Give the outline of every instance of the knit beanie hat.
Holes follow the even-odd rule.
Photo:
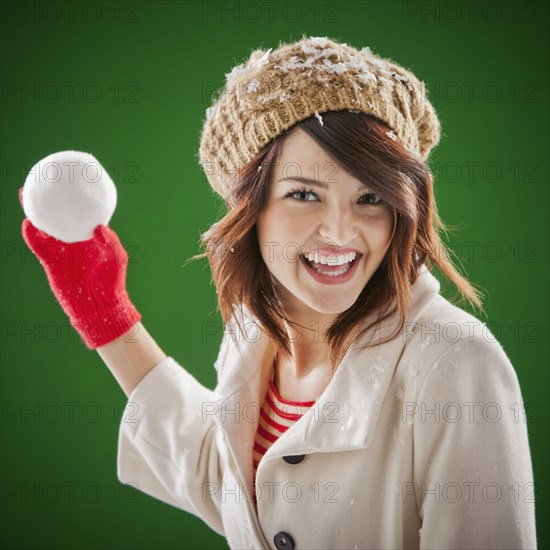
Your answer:
[[[367,47],[358,50],[344,43],[339,43],[327,37],[305,37],[291,44],[280,44],[276,50],[254,50],[246,62],[236,66],[226,76],[226,82],[206,112],[200,139],[199,161],[213,189],[226,200],[235,186],[237,173],[249,162],[274,138],[295,124],[314,115],[322,122],[322,112],[346,110],[371,114],[390,127],[389,137],[400,142],[413,155],[424,161],[440,140],[440,124],[434,108],[427,99],[424,86],[412,73],[390,60],[378,57]]]

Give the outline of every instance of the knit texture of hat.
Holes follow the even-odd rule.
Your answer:
[[[226,200],[236,183],[236,174],[249,162],[274,138],[295,124],[314,115],[322,122],[321,113],[329,111],[348,110],[367,113],[376,117],[387,125],[393,133],[388,134],[393,140],[399,140],[410,153],[425,160],[440,140],[440,124],[435,110],[427,98],[424,84],[409,71],[390,60],[378,57],[367,47],[358,50],[344,43],[339,43],[326,37],[304,37],[299,41],[289,44],[280,44],[275,51],[258,49],[252,52],[248,60],[227,72],[225,85],[207,110],[200,138],[199,161],[213,189]]]

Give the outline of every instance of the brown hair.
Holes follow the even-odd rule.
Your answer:
[[[323,125],[313,116],[295,125],[274,139],[248,164],[236,175],[232,193],[226,198],[227,214],[200,237],[206,251],[189,259],[208,258],[218,295],[218,306],[225,324],[231,319],[235,307],[244,304],[252,313],[283,355],[291,357],[291,350],[284,322],[297,327],[285,314],[277,298],[269,271],[261,255],[255,225],[259,215],[267,202],[273,164],[277,162],[285,138],[297,125],[306,131],[341,167],[366,185],[384,201],[397,217],[393,238],[382,262],[352,306],[337,316],[324,335],[329,347],[333,375],[343,351],[343,346],[355,327],[364,319],[373,315],[373,321],[366,326],[361,335],[397,312],[400,322],[397,330],[385,339],[366,346],[387,342],[401,333],[409,306],[412,286],[418,276],[420,267],[425,263],[430,271],[435,265],[455,285],[460,295],[474,307],[482,308],[482,294],[457,271],[449,257],[449,253],[438,232],[450,230],[438,216],[433,189],[433,177],[427,164],[407,151],[380,120],[366,113],[344,110],[323,113]]]

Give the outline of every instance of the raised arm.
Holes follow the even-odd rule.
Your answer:
[[[142,324],[139,322],[126,333],[112,342],[96,349],[128,398],[133,390],[146,374],[167,357],[163,351]]]
[[[53,294],[88,348],[96,349],[128,397],[139,381],[156,365],[167,357],[141,323],[141,315],[129,298],[126,288],[126,274],[128,262],[128,255],[115,231],[104,225],[97,225],[90,240],[68,243],[52,237],[39,229],[26,217],[22,224],[22,236],[45,270]],[[19,197],[22,207],[23,201],[21,187]]]
[[[213,415],[203,416],[204,407],[212,401],[212,391],[204,386],[172,358],[165,354],[141,323],[141,315],[129,298],[126,288],[126,272],[128,256],[115,232],[106,225],[97,225],[90,240],[68,243],[57,239],[39,230],[26,218],[22,225],[23,238],[42,264],[55,297],[88,348],[97,351],[129,399],[120,422],[117,464],[117,474],[119,481],[155,498],[199,517],[220,535],[224,534],[221,512],[223,457],[218,448],[220,435]],[[217,488],[212,494],[205,494],[205,487]]]
[[[22,229],[23,237],[40,261],[45,270],[54,295],[89,349],[96,349],[128,397],[140,380],[155,366],[167,357],[141,323],[141,315],[131,301],[126,290],[126,272],[128,257],[117,235],[111,228],[101,225],[96,228],[93,238],[88,241],[73,243],[64,243],[38,230],[29,220],[25,218]]]

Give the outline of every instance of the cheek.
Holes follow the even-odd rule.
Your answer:
[[[274,266],[278,261],[281,254],[281,247],[285,237],[281,230],[285,225],[281,223],[280,218],[274,208],[266,208],[262,214],[258,218],[256,227],[260,251],[266,265],[272,270]]]
[[[270,210],[265,210],[257,220],[256,227],[258,239],[262,253],[269,243],[273,243],[275,241],[275,237],[277,233],[277,229],[276,218]]]
[[[258,219],[256,227],[261,254],[268,269],[277,277],[296,269],[304,239],[304,224],[300,222],[300,218],[286,215],[279,209],[266,209]]]
[[[294,243],[299,246],[300,235],[304,232],[303,216],[290,216],[284,209],[272,207],[266,209],[259,217],[256,225],[259,243],[277,243],[278,249],[285,246],[290,246]]]
[[[385,251],[390,245],[394,229],[394,219],[391,212],[386,212],[376,217],[369,220],[364,224],[363,231],[367,242],[372,252]]]

